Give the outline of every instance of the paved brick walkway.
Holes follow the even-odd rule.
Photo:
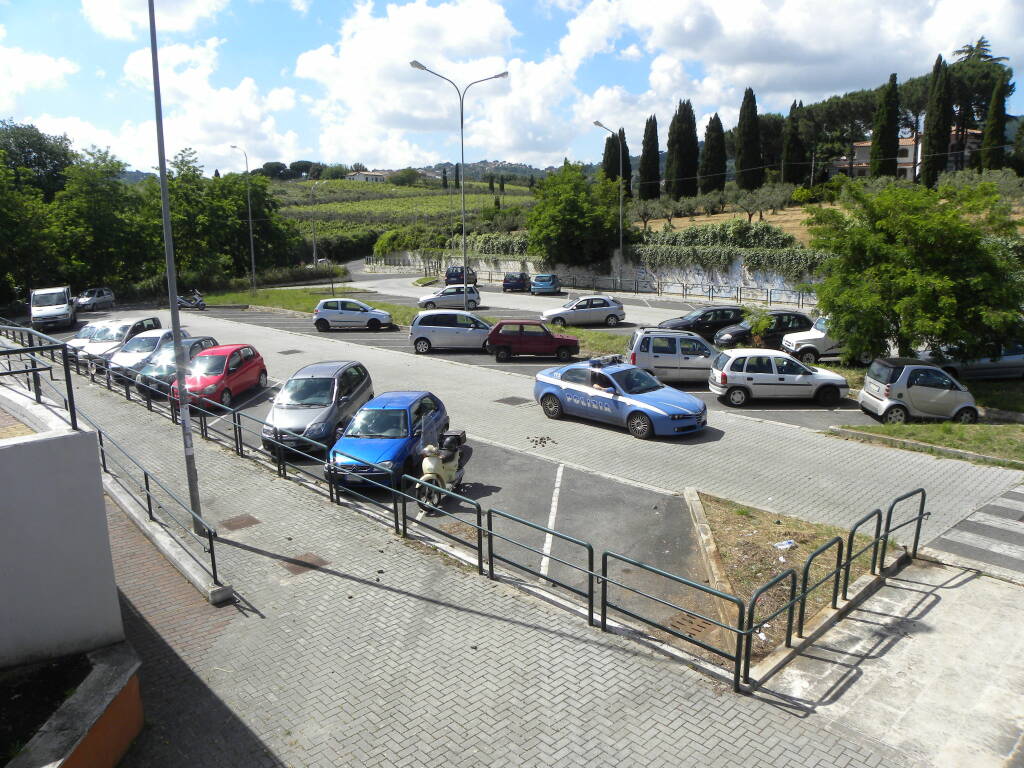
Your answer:
[[[206,514],[216,522],[246,512],[261,522],[229,534],[218,548],[226,575],[242,593],[240,606],[214,609],[204,603],[115,512],[110,519],[118,582],[124,596],[130,638],[143,657],[147,728],[125,763],[130,766],[375,765],[531,766],[568,765],[730,766],[759,764],[776,766],[903,765],[902,757],[885,746],[756,697],[746,697],[644,647],[587,627],[583,621],[394,536],[389,530],[269,472],[252,467],[215,444],[197,442]],[[78,402],[148,466],[162,468],[164,480],[180,488],[180,468],[165,458],[178,455],[179,432],[172,424],[95,387],[81,386]],[[319,567],[292,572],[285,567],[312,553],[323,561]]]

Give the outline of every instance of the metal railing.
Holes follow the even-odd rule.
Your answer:
[[[348,496],[386,513],[396,534],[406,537],[414,526],[468,548],[475,556],[478,573],[494,580],[496,563],[506,565],[586,600],[588,622],[592,627],[598,614],[602,631],[608,631],[609,613],[617,613],[723,658],[731,665],[734,691],[751,682],[749,672],[754,636],[779,615],[786,614],[785,647],[793,647],[793,635],[803,638],[807,600],[826,584],[831,584],[830,605],[836,609],[839,595],[846,599],[854,561],[871,549],[869,572],[875,576],[884,570],[889,539],[898,529],[915,526],[910,556],[916,558],[927,495],[921,487],[893,500],[884,516],[878,508],[855,522],[846,539],[834,537],[810,554],[799,573],[790,567],[758,588],[748,601],[615,552],[602,552],[600,570],[595,569],[595,551],[589,542],[494,508],[483,509],[478,502],[454,491],[428,484],[396,467],[388,467],[351,456],[298,433],[276,427],[241,412],[224,409],[202,397],[201,404],[191,404],[200,437],[224,443],[238,455],[268,459],[283,479],[295,474],[314,481],[305,486],[312,489],[325,479],[330,502],[341,505]],[[683,592],[687,598],[701,596],[726,601],[737,609],[733,623],[703,614],[689,606],[691,599],[670,600],[630,583],[628,575],[611,572],[614,563],[624,563]],[[735,637],[726,647],[678,630],[610,594],[611,586],[638,600],[676,611]],[[547,535],[578,549],[582,556],[577,562],[550,554],[513,535],[514,529]],[[124,386],[125,398],[176,421],[177,416],[173,398],[165,398],[166,408],[155,402],[165,394],[135,383],[141,396],[131,397],[131,386]],[[585,587],[551,574],[527,561],[533,555],[566,567],[585,580]],[[783,582],[788,586],[788,599],[768,616],[756,617],[759,602]],[[811,584],[811,570],[818,557],[834,549],[834,567]],[[440,516],[457,522],[472,532],[468,540],[432,523]],[[900,504],[917,499],[916,513],[895,525],[893,518]],[[858,549],[854,549],[859,528],[874,521],[874,537]],[[99,381],[113,391],[121,389],[111,382],[118,377],[107,368]],[[101,432],[101,454],[106,462],[111,439]],[[440,503],[428,503],[421,492],[428,488],[440,497]],[[135,462],[143,474],[148,499],[153,476]],[[211,565],[215,564],[213,545],[216,532],[208,528]],[[214,427],[230,415],[230,432]],[[72,355],[61,358],[80,370],[80,360]],[[422,516],[410,515],[409,502],[426,513]],[[324,468],[322,476],[310,470],[309,462]],[[246,435],[259,437],[255,444],[246,443]],[[0,326],[2,335],[19,330]],[[188,507],[160,485],[187,512]],[[95,381],[95,365],[86,366]],[[459,513],[444,507],[457,504]],[[595,610],[600,586],[600,607]],[[527,552],[527,560],[515,556]]]

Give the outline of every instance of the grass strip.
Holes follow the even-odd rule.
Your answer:
[[[247,291],[212,293],[203,296],[208,305],[225,304],[247,304],[269,306],[298,311],[312,312],[319,301],[332,296],[330,288],[320,287],[286,289],[282,288],[257,290],[255,295]],[[350,286],[335,286],[335,294],[341,296],[352,291]]]
[[[978,424],[966,425],[944,422],[940,423],[920,423],[896,425],[848,426],[844,428],[856,431],[912,440],[933,445],[968,451],[1001,459],[1024,461],[1024,425],[1011,424],[1003,425]],[[917,450],[912,446],[906,446],[911,450]]]

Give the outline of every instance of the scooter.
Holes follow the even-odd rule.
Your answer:
[[[465,468],[462,462],[462,447],[466,441],[466,432],[461,430],[450,430],[443,433],[436,445],[427,445],[421,451],[422,459],[422,472],[417,489],[417,496],[419,507],[427,513],[440,508],[444,495],[441,489],[456,492],[461,491]]]
[[[189,309],[206,310],[206,305],[201,293],[197,290],[193,288],[192,295],[187,297],[177,296],[177,304],[179,309]]]

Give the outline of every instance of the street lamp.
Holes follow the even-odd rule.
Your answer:
[[[315,214],[311,211],[312,236],[313,242],[313,265],[314,273],[318,270],[317,249],[316,224]],[[310,188],[310,205],[312,209],[314,201],[314,192],[317,186],[324,183],[324,179],[313,183]],[[335,293],[333,278],[333,265],[329,265],[328,268],[330,274],[331,294],[334,297]]]
[[[623,244],[623,195],[624,191],[623,168],[623,152],[622,135],[613,131],[599,121],[594,121],[594,125],[607,131],[618,139],[619,149],[619,249],[620,258],[624,257]]]
[[[468,310],[468,281],[466,232],[465,183],[464,134],[464,100],[466,92],[473,85],[493,79],[508,78],[507,71],[485,78],[471,82],[461,90],[452,80],[431,70],[418,61],[414,60],[409,63],[415,69],[425,71],[451,84],[455,89],[459,98],[460,122],[460,190],[462,214],[462,258],[464,289],[463,293],[464,301],[464,310]]]
[[[247,155],[244,149],[236,145],[230,145],[232,149],[237,149],[242,152],[245,159],[247,204],[248,214],[248,226],[250,246],[251,266],[251,294],[255,295],[256,291],[255,270],[255,258],[252,219],[251,198],[250,190],[249,169]]]
[[[184,353],[178,308],[175,257],[169,207],[169,196],[163,126],[154,4],[154,0],[148,0],[151,53],[161,199],[162,221],[169,305],[172,330],[172,341],[175,355],[176,379],[186,474],[191,510],[194,516],[192,529],[198,534],[207,535],[208,531],[203,524],[190,416],[189,397],[186,387],[185,373],[187,360]]]

